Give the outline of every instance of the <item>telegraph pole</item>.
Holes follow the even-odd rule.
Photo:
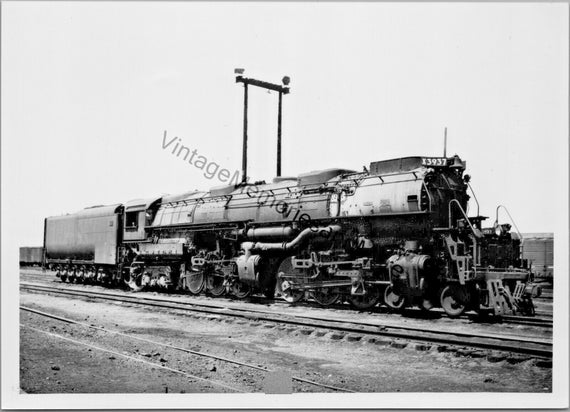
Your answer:
[[[247,141],[248,137],[247,133],[248,125],[248,86],[250,85],[278,92],[278,113],[277,136],[277,161],[276,172],[278,177],[281,176],[281,152],[282,118],[282,96],[290,92],[289,86],[290,80],[289,76],[284,76],[282,80],[282,85],[267,82],[251,78],[243,77],[244,69],[235,69],[233,73],[237,74],[236,79],[236,83],[244,83],[244,110],[243,133],[242,169],[242,183],[247,182]]]

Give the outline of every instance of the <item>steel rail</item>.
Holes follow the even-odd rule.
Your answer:
[[[121,294],[106,293],[65,288],[59,288],[27,284],[21,284],[20,288],[29,291],[44,292],[102,300],[117,301],[139,305],[203,313],[207,314],[247,319],[251,321],[265,321],[306,327],[326,329],[344,332],[363,334],[426,342],[434,344],[450,344],[459,346],[490,350],[496,350],[548,358],[552,358],[552,342],[544,339],[534,339],[502,335],[484,334],[479,334],[445,330],[423,329],[405,326],[386,325],[363,322],[351,322],[335,319],[325,319],[308,316],[296,316],[246,309],[232,309],[218,306],[175,301],[138,296],[134,297]]]
[[[526,317],[510,315],[504,315],[499,318],[491,318],[489,322],[483,322],[486,324],[515,324],[548,328],[553,328],[553,323],[552,318],[546,318]],[[27,276],[42,280],[46,280],[46,275],[24,273],[23,276]],[[341,305],[334,305],[329,308],[341,310],[352,310],[358,313],[358,309],[350,309]],[[288,302],[278,300],[273,303],[291,306]],[[233,308],[233,310],[240,310],[250,312],[255,312],[255,309],[249,309]],[[462,316],[461,318],[468,319],[474,318],[474,315],[467,314]],[[208,306],[210,305],[188,302],[189,305],[201,305]],[[309,307],[312,307],[309,302],[298,302],[296,306],[309,303]],[[435,308],[432,313],[439,313]],[[375,311],[375,309],[371,307],[370,311]],[[261,311],[261,313],[266,313],[265,311]],[[320,319],[322,318],[314,317],[316,319]],[[218,305],[212,306],[217,307]],[[261,297],[260,297],[262,299],[266,299]]]
[[[512,324],[517,324],[524,325],[541,327],[548,328],[553,328],[553,318],[548,319],[544,318],[530,318],[517,316],[513,316],[503,315],[501,320],[506,321],[505,323]]]
[[[185,376],[189,378],[199,380],[212,385],[216,385],[237,392],[244,393],[244,391],[217,381],[207,379],[176,369],[172,368],[132,356],[122,353],[93,345],[55,333],[35,328],[31,326],[23,324],[19,326],[38,332],[43,333],[49,336],[70,342],[79,345],[81,345],[120,357],[138,362],[149,365],[153,367]]]

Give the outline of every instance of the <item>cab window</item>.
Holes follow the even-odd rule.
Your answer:
[[[127,212],[126,215],[125,224],[125,228],[128,229],[137,229],[138,227],[138,212]]]

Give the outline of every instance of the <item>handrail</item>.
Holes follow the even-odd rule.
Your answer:
[[[516,224],[516,223],[510,214],[507,208],[503,205],[498,205],[496,211],[496,219],[495,221],[498,225],[498,213],[500,208],[502,207],[506,212],[511,220],[511,221],[515,227],[517,233],[521,239],[522,241],[523,237]]]
[[[499,225],[498,216],[499,210],[501,207],[505,210],[514,226],[521,241],[521,261],[523,257],[524,247],[524,239],[516,224],[516,223],[510,214],[506,206],[502,205],[498,205],[496,209],[496,214],[495,225]]]
[[[474,235],[479,238],[481,235],[480,231],[475,229],[471,223],[464,210],[461,205],[457,199],[451,199],[449,203],[448,216],[449,225],[448,225],[451,229],[451,218],[452,220],[451,211],[451,204],[455,203],[456,204],[463,215],[466,221],[470,227]]]
[[[479,203],[474,191],[471,186],[469,182],[467,182],[467,184],[472,194],[474,199],[475,199],[477,206],[477,216],[480,216],[480,212],[479,214],[480,208]]]
[[[424,180],[422,183],[422,185],[426,192],[428,196],[429,206],[428,211],[431,212],[432,212],[432,206],[433,200],[429,190]],[[420,192],[420,200],[421,198],[421,190]]]
[[[477,272],[478,257],[477,252],[477,238],[482,236],[480,232],[474,228],[458,200],[453,198],[449,203],[448,218],[449,216],[449,226],[451,229],[451,205],[455,203],[458,207],[472,231],[474,236],[473,243],[473,270],[476,276]]]

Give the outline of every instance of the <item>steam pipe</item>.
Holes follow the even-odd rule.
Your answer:
[[[292,227],[288,226],[287,227],[269,228],[256,228],[248,229],[245,234],[248,239],[253,240],[258,240],[264,238],[281,238],[281,239],[294,237],[293,236],[297,233]]]
[[[241,246],[246,253],[251,253],[265,251],[287,252],[295,249],[301,246],[304,242],[310,238],[318,236],[328,237],[332,234],[340,231],[342,229],[338,224],[314,228],[306,228],[294,239],[288,242],[275,243],[257,242],[244,242]],[[323,235],[324,232],[328,235]]]

